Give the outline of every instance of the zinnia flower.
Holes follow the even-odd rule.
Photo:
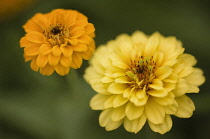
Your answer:
[[[151,129],[156,132],[163,134],[171,129],[172,125],[171,115],[172,115],[182,118],[187,118],[191,117],[195,108],[193,101],[187,96],[187,93],[199,93],[199,87],[205,80],[201,69],[192,67],[196,64],[196,60],[192,55],[184,53],[184,49],[181,42],[174,37],[165,37],[158,33],[154,33],[150,37],[139,31],[137,31],[130,36],[124,34],[119,36],[114,40],[110,41],[105,45],[100,46],[95,53],[94,57],[90,61],[90,67],[87,68],[84,76],[86,80],[98,94],[95,95],[90,102],[90,105],[93,110],[102,110],[99,119],[100,126],[104,127],[108,131],[116,129],[123,124],[127,131],[136,133],[139,132],[147,121]]]
[[[26,31],[26,35],[20,40],[20,46],[24,48],[24,53],[25,61],[31,61],[30,67],[31,65],[32,70],[37,71],[44,75],[51,75],[55,71],[60,75],[64,75],[68,74],[71,68],[77,69],[81,66],[83,59],[88,60],[90,59],[95,49],[95,44],[94,39],[95,35],[94,31],[95,31],[93,24],[89,23],[87,17],[79,12],[74,10],[55,9],[49,13],[45,14],[38,13],[27,22],[23,27]]]

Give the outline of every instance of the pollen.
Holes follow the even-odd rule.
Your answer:
[[[140,56],[138,60],[131,60],[130,66],[131,67],[126,69],[126,76],[128,76],[129,77],[131,82],[130,85],[131,87],[140,88],[146,88],[146,90],[150,90],[149,85],[155,77],[154,73],[157,68],[156,65],[155,60],[154,62],[153,57],[146,57]]]

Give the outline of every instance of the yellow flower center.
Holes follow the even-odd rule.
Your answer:
[[[69,30],[69,28],[64,28],[61,24],[57,23],[57,25],[50,25],[49,29],[48,30],[43,32],[45,36],[52,45],[56,45],[60,46],[61,44],[70,45],[70,43],[66,40],[68,39],[70,35]]]
[[[157,69],[156,64],[153,59],[153,57],[145,57],[141,56],[136,62],[136,60],[132,61],[131,59],[131,63],[130,68],[127,68],[126,77],[127,75],[130,79],[131,83],[130,82],[130,87],[140,88],[144,88],[145,87],[147,91],[149,89],[148,85],[152,83],[152,81],[155,77],[154,73],[156,69]]]

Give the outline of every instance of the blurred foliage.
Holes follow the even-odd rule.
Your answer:
[[[0,136],[1,139],[80,139],[84,138],[101,139],[110,138],[123,139],[130,138],[128,139],[142,138],[147,139],[156,138],[171,139],[200,138],[205,139],[209,137],[210,121],[210,93],[207,93],[210,89],[208,78],[210,77],[209,71],[210,67],[209,55],[210,47],[210,20],[209,16],[210,10],[210,4],[208,1],[196,0],[188,0],[182,1],[176,0],[165,0],[160,1],[150,0],[60,0],[37,0],[37,1],[14,16],[9,16],[3,19],[1,14],[0,27],[1,48],[0,55]],[[28,63],[25,63],[22,56],[24,50],[19,48],[19,39],[25,34],[21,26],[37,12],[46,13],[57,8],[74,9],[79,11],[89,17],[89,21],[95,24],[96,30],[96,42],[97,46],[115,38],[118,34],[125,33],[130,34],[136,30],[141,30],[147,34],[158,31],[165,36],[175,36],[182,41],[185,48],[185,52],[194,55],[198,60],[197,66],[203,69],[207,80],[205,84],[199,88],[201,89],[200,94],[189,94],[196,106],[196,110],[191,118],[187,119],[181,119],[173,117],[173,126],[171,131],[163,135],[152,132],[147,125],[137,134],[128,133],[122,127],[114,131],[108,132],[98,124],[98,116],[100,112],[92,111],[89,106],[89,101],[95,93],[88,84],[84,81],[83,76],[84,71],[88,64],[86,60],[80,69],[71,71],[69,75],[62,77],[55,74],[48,77],[40,74],[31,70]],[[14,7],[19,5],[13,5]]]

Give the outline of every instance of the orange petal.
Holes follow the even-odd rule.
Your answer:
[[[68,12],[67,13],[64,18],[65,18],[65,24],[67,28],[69,27],[76,22],[76,20],[77,12],[72,10]]]
[[[61,51],[59,46],[58,45],[54,45],[56,46],[53,46],[52,50],[52,54],[55,56],[60,56],[61,55]]]
[[[73,52],[73,48],[70,46],[61,46],[60,48],[62,52],[64,55],[64,56],[69,57],[71,56]]]
[[[85,27],[86,33],[89,34],[93,33],[95,30],[95,28],[93,24],[92,23],[88,23]]]
[[[57,65],[60,59],[60,56],[54,56],[51,52],[48,56],[48,60],[50,65],[54,66]]]
[[[83,35],[78,38],[80,44],[81,43],[90,44],[93,40],[90,36],[83,34],[85,35]]]
[[[31,69],[35,71],[38,71],[39,69],[39,68],[36,62],[38,60],[35,58],[31,61],[30,65]]]
[[[91,58],[95,50],[95,43],[91,43],[88,47],[88,50],[82,53],[82,55],[83,59],[88,60]],[[94,41],[93,40],[93,42],[94,42]]]
[[[31,32],[32,31],[36,31],[42,33],[43,31],[42,27],[36,23],[32,20],[28,20],[28,21],[23,27],[27,33]]]
[[[78,12],[77,14],[77,18],[75,19],[80,20],[87,20],[88,18],[84,15],[83,14]]]
[[[79,51],[79,52],[83,51],[87,51],[87,45],[85,44],[76,44],[78,45],[73,45],[72,47],[74,51]]]
[[[49,22],[45,15],[40,13],[37,13],[33,18],[32,20],[37,24],[43,29],[47,28],[47,27],[49,24]]]
[[[65,67],[60,64],[59,64],[54,67],[54,68],[57,73],[62,76],[63,76],[69,73],[70,69],[70,68]]]
[[[26,34],[26,39],[31,42],[38,43],[43,43],[45,38],[44,35],[39,32],[38,32],[32,31],[34,32],[29,32],[31,33]]]
[[[28,56],[24,54],[24,56],[25,62],[29,61],[33,59],[34,59],[35,56]]]
[[[26,47],[30,45],[32,43],[30,41],[26,40],[26,37],[22,37],[20,40],[20,47]]]
[[[66,40],[72,45],[77,45],[78,43],[78,39],[71,38]]]
[[[45,55],[51,52],[52,48],[52,45],[49,43],[45,44],[42,44],[39,50],[39,51],[41,55]]]
[[[77,21],[72,27],[74,28],[76,27],[80,27],[84,28],[88,23],[88,21],[86,20],[81,20]]]
[[[70,57],[66,57],[62,55],[61,60],[60,58],[60,62],[63,66],[67,67],[70,67],[71,63],[71,58]]]
[[[40,44],[33,44],[33,45],[25,47],[24,50],[25,55],[30,56],[34,56],[39,54],[39,52]]]
[[[37,60],[36,62],[39,67],[43,67],[47,64],[48,60],[48,56],[46,55],[38,55]]]
[[[82,64],[82,57],[80,53],[75,53],[77,52],[73,53],[72,58],[72,62],[71,67],[75,69],[81,68],[80,67]]]
[[[70,29],[70,34],[71,38],[77,38],[83,34],[85,33],[85,29],[81,27],[77,27],[73,28],[71,31]]]
[[[54,72],[54,68],[48,64],[44,67],[42,68],[40,68],[40,72],[41,74],[49,76],[50,75]]]

